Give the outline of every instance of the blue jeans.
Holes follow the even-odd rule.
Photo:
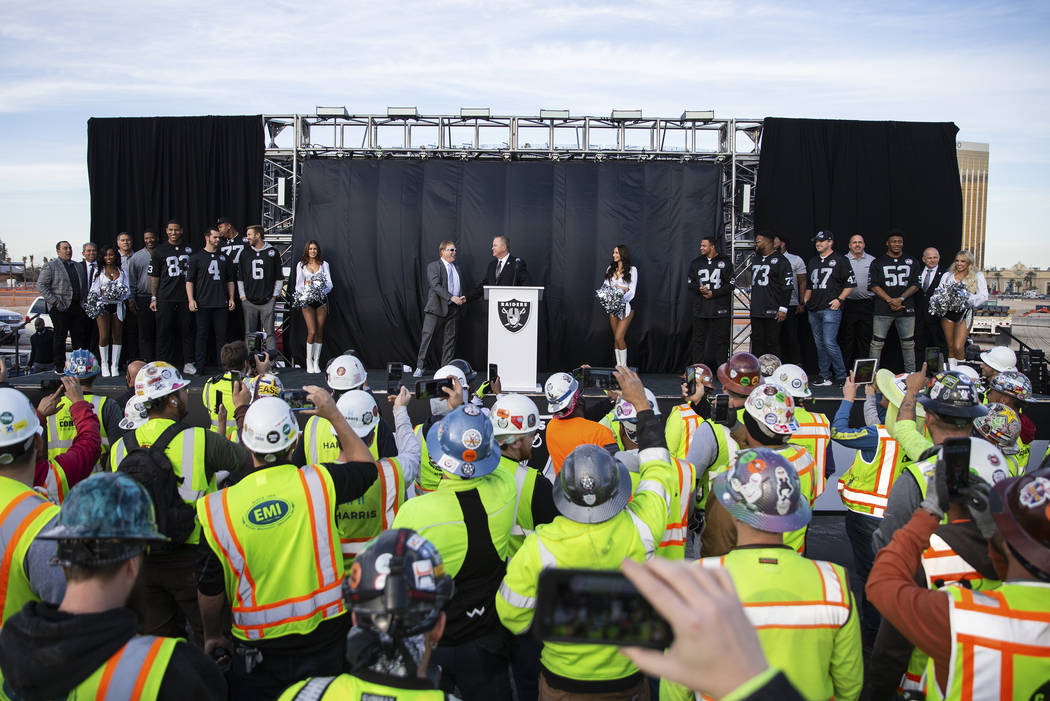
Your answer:
[[[840,380],[845,379],[847,374],[841,350],[838,344],[837,337],[842,318],[842,310],[823,309],[818,311],[809,311],[809,319],[815,344],[817,349],[819,369],[822,376],[826,378]]]

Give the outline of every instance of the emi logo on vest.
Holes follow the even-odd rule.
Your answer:
[[[503,326],[510,332],[515,333],[521,330],[526,326],[529,319],[532,306],[530,302],[515,300],[498,301],[498,316]]]
[[[265,529],[275,526],[285,519],[293,510],[292,504],[280,499],[270,499],[258,502],[250,508],[244,518],[245,526],[256,529]]]

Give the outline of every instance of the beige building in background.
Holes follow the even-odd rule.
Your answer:
[[[963,210],[962,235],[962,247],[973,251],[978,269],[984,269],[985,255],[987,196],[989,157],[989,144],[975,142],[957,141],[957,157],[960,175]]]

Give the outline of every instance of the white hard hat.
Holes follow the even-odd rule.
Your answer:
[[[380,415],[377,404],[371,394],[362,390],[351,390],[342,395],[337,402],[337,407],[339,411],[346,419],[355,433],[362,438],[368,435],[378,424]],[[331,433],[336,434],[334,426]]]
[[[996,346],[979,354],[981,361],[999,372],[1016,371],[1016,355],[1014,351],[1008,347],[1004,346]]]
[[[637,421],[637,413],[636,409],[631,403],[619,398],[616,402],[614,408],[614,419],[617,421]],[[658,417],[661,413],[657,403],[655,395],[648,389],[644,388],[645,395],[651,408]]]
[[[12,388],[0,388],[0,464],[8,464],[14,460],[14,455],[2,449],[11,446],[26,446],[28,441],[43,431],[35,410],[25,395],[19,391]]]
[[[341,391],[357,389],[364,385],[367,380],[367,374],[361,361],[355,356],[348,354],[344,354],[331,361],[328,366],[326,380],[329,387],[334,390]]]
[[[568,373],[560,372],[550,376],[545,384],[544,389],[548,404],[548,412],[560,412],[571,404],[576,393],[579,389],[579,382]]]
[[[808,377],[806,373],[800,366],[793,364],[782,364],[773,372],[768,381],[780,385],[794,398],[807,398],[812,396],[812,393],[808,386]]]
[[[959,363],[952,366],[952,370],[966,376],[975,381],[980,380],[980,375],[973,367]]]
[[[467,382],[466,377],[461,368],[451,364],[442,367],[437,370],[434,375],[434,379],[443,379],[451,377],[457,378],[462,388],[467,389]]]
[[[253,453],[268,454],[279,452],[294,444],[299,435],[299,427],[293,412],[286,402],[276,397],[261,397],[250,405],[244,417],[241,439],[244,445]]]
[[[125,407],[124,418],[120,420],[119,427],[125,431],[137,429],[143,425],[148,419],[148,410],[144,403],[143,397],[133,396],[128,401]]]
[[[496,437],[516,435],[524,435],[538,430],[539,424],[539,415],[537,406],[531,398],[521,394],[501,394],[497,399],[490,412],[490,417],[493,427],[493,432]]]
[[[135,394],[146,402],[169,395],[189,385],[189,381],[184,379],[175,367],[164,361],[154,361],[143,366],[136,375],[135,384]]]

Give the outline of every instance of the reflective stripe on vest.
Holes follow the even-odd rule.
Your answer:
[[[655,552],[655,540],[651,530],[647,524],[638,516],[631,509],[627,509],[627,512],[631,518],[639,535],[645,551],[645,557],[647,560],[652,558]]]
[[[827,449],[831,439],[830,421],[823,414],[806,411],[800,412],[796,411],[796,418],[802,418],[799,422],[800,428],[792,434],[790,441],[795,442],[800,440],[807,441],[812,441],[812,447],[810,451],[817,467],[814,476],[814,482],[816,489],[816,496],[820,496],[824,492]]]
[[[58,406],[58,411],[47,418],[46,424],[48,443],[47,458],[53,458],[65,452],[71,447],[76,436],[76,430],[71,413],[72,402],[64,396]],[[103,457],[107,454],[110,443],[101,414],[101,408],[107,397],[100,395],[85,394],[84,399],[90,403],[99,421],[101,444],[101,452],[99,461],[95,467],[98,472]],[[59,424],[60,419],[67,419],[70,425],[63,427]]]
[[[15,555],[25,537],[32,539],[44,527],[42,522],[34,531],[27,533],[36,523],[38,519],[45,520],[58,513],[58,508],[35,492],[19,483],[20,491],[7,502],[0,514],[0,543],[3,549],[3,557],[0,569],[0,623],[21,608],[26,602],[38,599],[28,585],[28,575],[24,572],[22,558]],[[5,479],[5,487],[14,487],[13,480]]]
[[[953,648],[949,663],[947,699],[991,699],[1037,698],[1033,693],[1050,675],[1050,613],[1045,606],[1050,593],[1046,584],[1034,582],[1007,582],[995,591],[975,592],[960,586],[948,587],[945,591],[951,594],[950,617]],[[927,675],[931,692],[940,692],[935,682],[930,661]],[[1011,599],[1025,601],[1024,607],[1017,606]]]
[[[516,497],[514,513],[514,517],[510,532],[510,536],[527,536],[534,531],[522,528],[518,522],[518,516],[520,508],[521,496],[528,473],[529,468],[519,464],[515,471],[515,477]]]
[[[679,496],[678,501],[669,507],[667,527],[658,548],[665,548],[675,546],[684,546],[688,524],[688,511],[692,488],[691,479],[695,477],[695,468],[688,462],[672,457],[671,461],[677,469],[678,474]],[[677,513],[671,512],[672,508],[677,508]]]
[[[380,533],[389,529],[398,511],[399,505],[399,495],[402,488],[400,470],[390,459],[385,458],[376,462],[382,502],[381,507],[378,511],[380,520]],[[341,551],[349,566],[349,560],[359,554],[366,544],[375,538],[377,534],[361,537],[341,538]]]
[[[172,439],[172,443],[181,440],[181,452],[178,462],[168,457],[180,482],[178,489],[181,498],[186,502],[191,504],[199,499],[207,493],[207,489],[196,489],[193,485],[196,463],[197,431],[191,427],[180,432]],[[110,461],[114,471],[118,468],[121,462],[128,454],[127,445],[122,437],[114,447]],[[148,448],[151,443],[139,443],[140,447]]]
[[[825,561],[813,560],[812,564],[817,568],[821,578],[823,597],[823,601],[755,602],[743,602],[744,610],[755,629],[773,628],[839,628],[847,623],[851,610],[848,594],[831,564]],[[704,558],[699,561],[702,566],[713,569],[724,567],[724,555],[720,558]]]
[[[542,569],[557,567],[557,561],[555,557],[545,545],[542,540],[537,536],[536,540],[538,548]]]
[[[333,535],[329,528],[331,519],[324,480],[313,465],[307,465],[298,471],[301,484],[307,499],[310,517],[314,530],[312,534],[314,562],[319,583],[319,588],[306,596],[260,605],[256,604],[254,581],[245,561],[243,548],[237,538],[230,516],[228,505],[228,489],[208,496],[205,501],[209,516],[209,526],[237,581],[237,602],[232,604],[233,626],[238,629],[250,640],[263,638],[269,628],[320,613],[326,618],[342,611],[341,580],[335,564],[337,555],[331,546]]]
[[[923,551],[921,563],[925,575],[927,589],[938,589],[949,583],[982,579],[984,578],[965,560],[960,556],[937,534],[931,534],[929,546]]]
[[[895,478],[895,474],[901,453],[900,445],[892,437],[883,425],[877,427],[878,433],[878,451],[871,462],[864,461],[859,450],[853,464],[838,482],[838,489],[844,505],[848,508],[859,513],[867,513],[880,518],[884,516],[889,493]],[[849,480],[855,468],[869,468],[878,465],[873,483],[868,484],[866,470],[865,479],[848,484],[842,480]]]
[[[47,471],[45,478],[45,490],[47,498],[53,503],[59,505],[63,503],[65,496],[69,490],[68,481],[63,469],[55,460],[48,460]]]
[[[693,434],[703,420],[692,408],[690,404],[686,403],[677,406],[683,425],[683,439],[680,443],[679,452],[683,458],[688,454],[688,452]]]
[[[94,698],[98,701],[118,701],[137,700],[143,697],[143,690],[152,672],[158,656],[163,646],[168,642],[173,649],[177,640],[168,638],[149,636],[136,636],[128,641],[123,647],[108,660],[103,669]],[[170,661],[170,650],[167,656]]]

